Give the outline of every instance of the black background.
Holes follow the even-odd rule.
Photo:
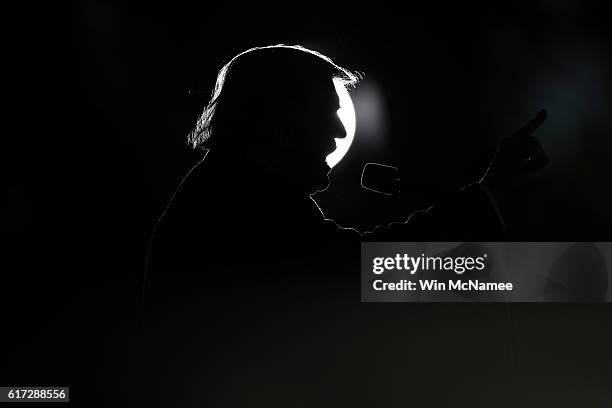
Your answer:
[[[139,294],[146,246],[154,222],[176,183],[198,156],[186,146],[185,137],[210,94],[218,68],[232,56],[248,47],[278,43],[301,44],[325,53],[342,66],[365,73],[363,84],[376,84],[384,96],[386,121],[384,141],[374,146],[357,138],[345,159],[332,173],[332,187],[318,198],[329,215],[346,224],[381,222],[387,217],[378,212],[383,205],[359,190],[359,173],[364,162],[379,161],[400,166],[405,184],[415,190],[403,199],[406,206],[420,206],[475,179],[484,171],[498,141],[530,119],[541,108],[548,108],[549,118],[537,133],[552,162],[549,167],[531,179],[507,215],[511,240],[610,241],[612,222],[610,110],[612,48],[607,10],[580,2],[534,2],[528,7],[500,3],[484,8],[467,5],[421,9],[410,6],[380,6],[365,4],[246,6],[231,3],[188,5],[86,1],[61,9],[34,7],[6,12],[13,23],[5,28],[5,97],[8,102],[3,153],[3,336],[7,343],[2,378],[4,385],[72,385],[74,400],[87,401],[93,389],[124,387],[121,368],[113,363],[138,327]],[[553,373],[588,385],[610,374],[610,308],[606,305],[513,305],[515,374],[536,376],[541,384]],[[458,314],[477,322],[487,308],[502,310],[501,305],[402,305],[426,319]],[[461,324],[447,321],[440,335],[461,334]],[[426,336],[418,340],[422,347],[444,347],[442,340]],[[595,387],[591,397],[601,398],[602,387]]]

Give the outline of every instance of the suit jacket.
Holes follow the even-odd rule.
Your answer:
[[[255,160],[225,156],[210,151],[185,177],[159,221],[152,238],[148,262],[147,288],[149,292],[175,290],[181,293],[188,289],[200,293],[211,281],[225,281],[240,280],[244,283],[255,284],[261,281],[284,279],[298,272],[286,273],[285,268],[301,269],[309,276],[322,274],[343,277],[357,275],[360,241],[499,241],[503,232],[503,223],[493,200],[480,185],[475,184],[453,194],[429,209],[417,212],[403,220],[362,233],[350,228],[341,228],[332,220],[326,219],[316,203],[308,196],[284,187],[282,182]],[[247,272],[255,268],[266,270],[265,274]]]
[[[243,406],[246,401],[265,399],[267,406],[287,406],[298,397],[317,406],[336,406],[348,401],[367,403],[369,393],[393,383],[395,374],[401,372],[402,385],[412,376],[418,382],[423,372],[410,366],[427,362],[414,360],[415,354],[402,352],[415,336],[414,325],[422,326],[436,317],[399,307],[382,309],[373,304],[360,304],[360,241],[495,240],[502,231],[502,224],[493,203],[480,186],[474,185],[457,192],[430,209],[413,214],[407,220],[380,227],[363,235],[326,219],[310,197],[282,187],[282,183],[255,161],[215,155],[212,151],[185,178],[159,222],[151,243],[145,294],[147,341],[138,344],[135,353],[140,355],[144,372],[136,373],[144,389],[142,393],[160,405],[173,405],[177,399],[199,401],[192,406],[212,404]],[[448,352],[445,356],[451,366],[444,369],[465,370],[462,354]],[[483,336],[482,319],[500,319],[492,310],[491,317],[479,317],[471,329],[474,339]],[[462,311],[444,309],[444,319],[460,319]],[[374,378],[364,374],[373,370],[381,373]],[[326,391],[338,390],[338,401]],[[421,338],[429,338],[421,326]]]

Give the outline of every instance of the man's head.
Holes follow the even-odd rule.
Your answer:
[[[357,83],[356,75],[335,64],[328,58],[318,53],[299,46],[277,45],[251,49],[239,54],[220,69],[212,97],[189,136],[189,142],[194,147],[230,152],[238,152],[255,157],[279,176],[309,193],[325,187],[328,183],[327,174],[330,170],[324,159],[335,149],[335,139],[347,136],[344,127],[337,114],[339,102],[333,81],[340,81],[346,86]]]

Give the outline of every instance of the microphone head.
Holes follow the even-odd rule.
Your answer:
[[[361,181],[361,186],[365,189],[378,193],[390,196],[395,195],[400,193],[400,172],[397,167],[375,163],[367,163],[362,170]]]

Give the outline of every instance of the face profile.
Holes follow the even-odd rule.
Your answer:
[[[189,136],[189,143],[196,148],[205,148],[216,154],[248,157],[261,164],[271,178],[281,183],[283,187],[299,190],[302,194],[312,194],[327,187],[329,183],[328,174],[331,169],[325,159],[336,149],[335,139],[346,138],[346,131],[338,113],[340,102],[335,83],[340,82],[344,87],[353,86],[357,81],[356,75],[332,62],[328,57],[302,47],[278,45],[251,49],[236,56],[220,70],[212,97]]]
[[[283,126],[284,134],[280,135],[279,147],[286,143],[288,150],[284,158],[286,165],[283,170],[287,172],[288,176],[292,177],[310,193],[327,188],[329,182],[328,175],[331,169],[325,160],[336,148],[335,140],[346,137],[346,131],[344,125],[338,115],[339,105],[339,97],[331,80],[329,79],[327,87],[323,86],[313,91],[311,96],[304,98],[305,103],[298,110],[286,118]],[[280,151],[278,155],[284,155]]]

